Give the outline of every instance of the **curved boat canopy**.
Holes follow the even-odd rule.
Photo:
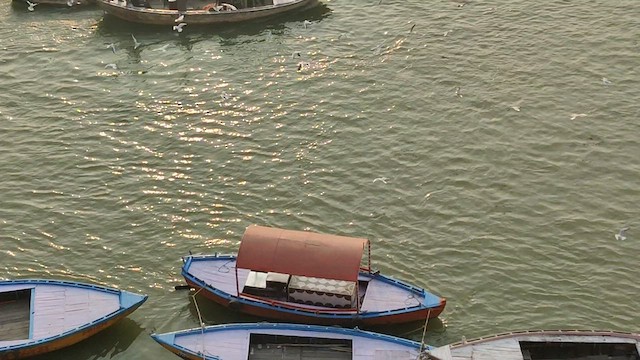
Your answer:
[[[262,272],[273,272],[301,276],[357,282],[364,249],[369,250],[369,243],[368,239],[316,233],[305,231],[298,231],[252,225],[245,230],[237,257],[237,267]],[[370,258],[366,264],[370,268]]]

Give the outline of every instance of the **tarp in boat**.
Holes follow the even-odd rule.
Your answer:
[[[237,267],[262,272],[272,272],[328,279],[351,281],[357,281],[360,266],[364,250],[368,243],[368,239],[316,233],[305,231],[298,231],[252,225],[245,230],[237,257]]]

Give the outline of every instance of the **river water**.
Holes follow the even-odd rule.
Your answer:
[[[520,0],[468,1],[325,0],[315,9],[258,23],[209,28],[188,28],[181,35],[169,28],[132,25],[105,16],[97,7],[55,9],[39,5],[30,13],[24,5],[3,0],[0,9],[0,79],[0,278],[58,278],[96,283],[148,294],[150,299],[125,321],[82,343],[43,358],[52,359],[174,359],[147,334],[196,327],[200,323],[190,293],[173,289],[180,283],[181,256],[191,253],[235,252],[245,227],[254,224],[363,237],[372,240],[374,265],[386,274],[417,284],[449,299],[441,318],[429,322],[425,342],[436,345],[517,329],[568,328],[638,331],[638,254],[640,249],[639,186],[640,7],[637,0],[530,1]],[[224,310],[197,296],[197,301],[206,324],[252,320]],[[374,330],[421,340],[421,323]],[[143,45],[135,49],[132,35]]]

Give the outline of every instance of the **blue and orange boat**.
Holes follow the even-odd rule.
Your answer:
[[[377,325],[421,321],[438,316],[444,309],[446,300],[423,289],[383,275],[371,269],[370,243],[367,239],[282,229],[252,225],[246,229],[237,255],[193,255],[185,257],[182,274],[189,286],[196,289],[209,298],[222,305],[247,314],[287,322],[332,325]]]
[[[269,323],[237,323],[204,327],[161,334],[153,334],[152,337],[165,348],[184,359],[195,360],[299,359],[366,360],[392,359],[403,360],[429,359],[428,353],[433,348],[414,341],[387,335],[354,329],[297,324]]]
[[[132,312],[147,300],[147,296],[100,286],[75,282],[52,280],[29,279],[0,281],[0,360],[19,359],[46,353],[69,346],[89,337],[112,325]]]

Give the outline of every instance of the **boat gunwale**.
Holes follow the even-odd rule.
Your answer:
[[[16,280],[0,280],[0,286],[4,285],[21,284],[35,284],[31,289],[35,292],[35,286],[40,285],[53,285],[75,287],[109,293],[119,296],[119,309],[90,322],[84,324],[80,326],[55,335],[40,339],[32,340],[33,307],[31,308],[30,333],[30,338],[21,343],[0,347],[0,355],[5,352],[28,349],[61,340],[83,331],[100,325],[113,319],[131,312],[135,310],[147,300],[148,296],[108,287],[85,283],[62,280],[36,279],[18,279]],[[122,293],[130,293],[141,299],[128,307],[122,307]]]

